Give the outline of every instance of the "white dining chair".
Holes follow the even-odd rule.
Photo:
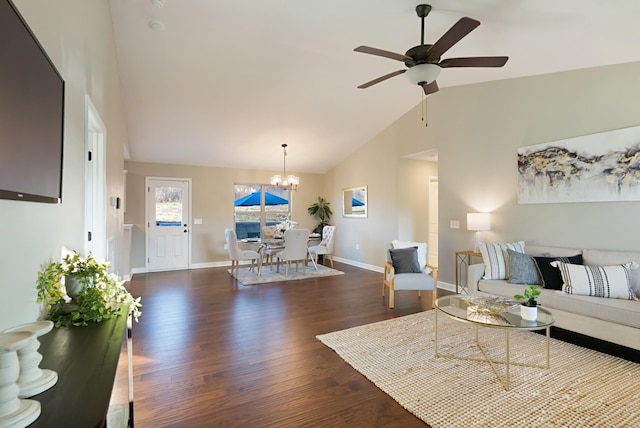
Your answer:
[[[318,245],[309,247],[308,250],[309,256],[316,270],[317,270],[318,256],[322,255],[330,259],[332,269],[333,267],[333,258],[332,256],[334,247],[335,239],[335,232],[336,226],[330,226],[326,225],[328,226],[324,226],[322,233],[322,241]]]
[[[256,263],[258,267],[258,276],[260,276],[261,265],[260,260],[261,256],[258,252],[250,250],[243,250],[239,248],[235,231],[231,229],[225,229],[225,235],[229,256],[232,262],[231,274],[233,275],[234,268],[236,277],[238,276],[239,268],[239,262],[242,261],[251,260],[251,269],[254,269],[254,263]]]
[[[291,262],[295,262],[296,266],[296,272],[298,269],[298,263],[301,262],[303,267],[303,274],[307,274],[306,273],[307,244],[310,231],[307,229],[290,229],[284,232],[284,249],[276,255],[277,261],[277,271],[279,273],[280,261],[285,261],[287,264],[285,274],[286,277],[288,274]]]
[[[284,249],[284,245],[272,245],[267,241],[275,239],[278,235],[278,231],[276,226],[263,226],[261,234],[261,240],[263,244],[263,253],[270,268],[272,271],[273,261],[273,257]]]

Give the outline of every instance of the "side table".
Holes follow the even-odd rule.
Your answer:
[[[468,294],[467,273],[467,269],[471,262],[472,257],[482,257],[481,253],[470,250],[466,250],[464,251],[459,251],[455,253],[456,284],[456,294],[461,294],[463,293]]]

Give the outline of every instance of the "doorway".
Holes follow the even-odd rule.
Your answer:
[[[429,210],[429,215],[428,256],[428,263],[434,266],[438,266],[438,176],[429,176]]]
[[[191,234],[190,230],[191,186],[191,179],[147,177],[145,181],[147,190],[146,205],[147,232],[146,247],[147,258],[146,263],[147,271],[158,271],[188,269],[190,265]]]
[[[85,98],[86,104],[85,127],[86,131],[85,140],[85,244],[85,255],[92,253],[97,260],[106,259],[106,214],[105,169],[105,157],[106,127],[88,95]],[[113,259],[107,261],[114,263]]]

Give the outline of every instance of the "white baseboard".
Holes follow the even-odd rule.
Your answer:
[[[336,261],[346,264],[364,269],[369,270],[380,273],[383,273],[383,268],[378,266],[367,264],[360,262],[347,259],[345,259],[338,257],[333,257],[333,260]]]
[[[438,288],[441,289],[449,291],[455,293],[455,284],[448,283],[440,281],[438,281]]]

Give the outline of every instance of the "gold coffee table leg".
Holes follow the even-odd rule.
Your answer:
[[[436,307],[435,312],[435,342],[434,340],[435,356],[437,357],[439,356],[438,351],[438,313],[439,311]]]

